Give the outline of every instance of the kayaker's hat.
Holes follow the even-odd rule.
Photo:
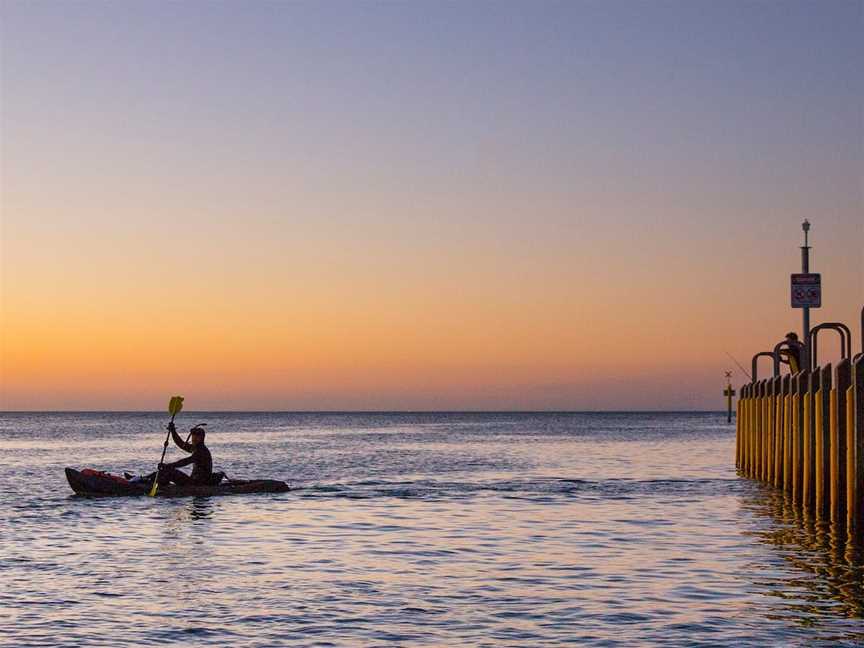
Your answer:
[[[794,332],[788,332],[786,336],[787,339],[797,340],[798,338],[797,334]]]
[[[205,438],[205,430],[203,426],[204,424],[200,424],[193,427],[190,431],[190,435],[194,435],[199,436],[203,439]]]

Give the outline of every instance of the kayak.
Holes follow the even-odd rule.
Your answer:
[[[78,496],[144,496],[150,491],[154,475],[129,478],[91,469],[77,470],[67,467],[65,473],[70,486]],[[157,497],[175,497],[216,496],[255,493],[277,493],[290,491],[289,485],[284,481],[264,479],[254,480],[241,480],[231,479],[212,485],[188,485],[180,486],[173,483],[165,486],[159,486]]]

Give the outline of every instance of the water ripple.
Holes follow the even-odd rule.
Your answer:
[[[296,488],[290,493],[181,500],[72,498],[61,473],[65,465],[135,471],[150,468],[161,443],[162,417],[149,414],[0,415],[0,475],[0,644],[15,646],[446,646],[665,646],[864,645],[864,576],[860,552],[839,530],[802,518],[782,496],[736,477],[732,469],[734,435],[718,416],[696,414],[510,415],[220,414],[192,416],[210,422],[213,455],[231,474],[289,479]]]

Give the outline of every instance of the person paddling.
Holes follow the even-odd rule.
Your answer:
[[[205,429],[201,426],[195,426],[190,430],[189,442],[184,441],[177,433],[173,420],[168,427],[175,444],[180,448],[191,455],[177,461],[166,464],[160,464],[158,473],[160,486],[173,482],[178,485],[211,485],[213,481],[212,462],[212,456],[205,444]],[[178,469],[189,464],[194,464],[191,476]]]

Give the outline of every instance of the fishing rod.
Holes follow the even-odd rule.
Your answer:
[[[744,368],[728,351],[724,351],[729,358],[737,365],[740,370],[748,379],[748,380],[752,382],[752,377]]]

